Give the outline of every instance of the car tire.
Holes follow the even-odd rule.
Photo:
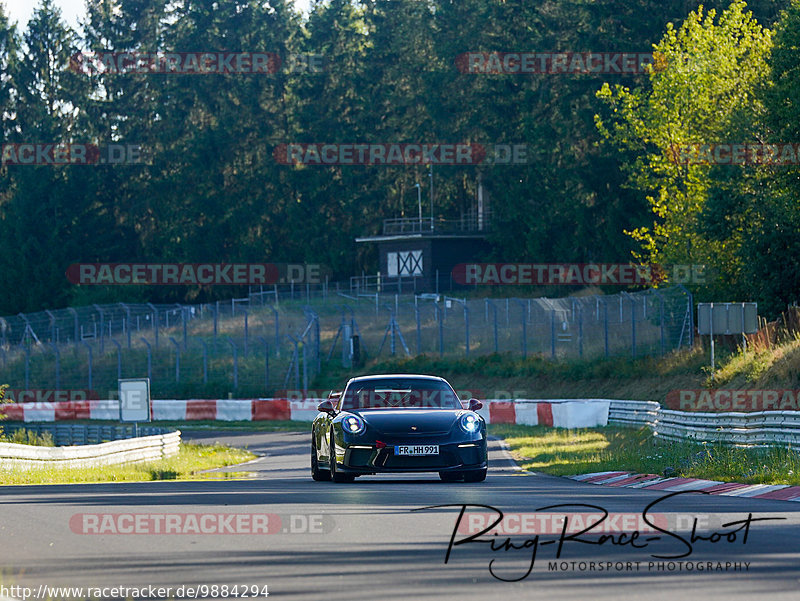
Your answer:
[[[311,454],[311,476],[314,481],[326,481],[330,480],[330,473],[324,470],[320,470],[318,465],[317,452],[315,441],[315,437],[312,433]]]
[[[335,448],[333,435],[331,433],[329,459],[329,479],[337,483],[343,483],[352,482],[355,480],[355,476],[339,472],[336,468],[336,463]]]
[[[487,475],[487,468],[476,470],[471,470],[463,473],[465,482],[481,482],[485,480]]]
[[[439,472],[440,479],[444,482],[455,482],[461,480],[463,477],[463,473],[459,472]]]

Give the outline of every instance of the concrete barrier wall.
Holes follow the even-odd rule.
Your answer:
[[[279,420],[312,421],[317,414],[317,405],[322,399],[308,399],[302,400],[276,399],[224,400],[152,400],[151,419],[158,421],[246,421]],[[479,413],[490,423],[503,423],[552,426],[570,428],[605,426],[608,418],[609,401],[601,399],[566,399],[554,400],[532,399],[518,399],[513,401],[505,400],[487,400]],[[80,419],[119,420],[119,401],[109,400],[51,402],[3,405],[0,409],[12,420],[28,422],[48,422]]]

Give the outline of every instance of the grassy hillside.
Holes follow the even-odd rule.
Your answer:
[[[483,398],[513,397],[522,398],[609,398],[664,401],[669,390],[712,388],[794,388],[800,388],[800,339],[792,339],[770,350],[732,353],[724,350],[717,353],[717,370],[712,381],[709,352],[697,346],[693,349],[674,353],[661,358],[647,358],[632,360],[623,358],[552,362],[540,357],[524,359],[503,355],[485,356],[467,360],[438,359],[424,356],[393,361],[379,361],[366,365],[359,373],[428,373],[444,376],[460,391],[474,391]],[[329,364],[315,380],[313,388],[322,390],[340,387],[352,373]]]

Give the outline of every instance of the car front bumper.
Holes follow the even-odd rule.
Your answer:
[[[409,444],[409,441],[398,441],[379,449],[372,445],[353,444],[344,448],[343,456],[338,454],[337,470],[344,473],[359,474],[462,471],[483,469],[488,466],[486,440],[476,440],[447,443],[443,444],[435,441],[413,442],[415,444],[439,444],[439,455],[405,456],[394,455],[394,444]]]

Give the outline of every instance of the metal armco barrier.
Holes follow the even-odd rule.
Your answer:
[[[800,411],[770,411],[746,413],[708,413],[686,412],[664,409],[656,402],[610,400],[609,424],[650,428],[657,437],[668,440],[688,440],[698,442],[720,443],[741,446],[789,446],[800,445]]]
[[[48,467],[88,467],[159,460],[177,454],[179,450],[181,439],[181,432],[176,430],[168,433],[114,441],[91,445],[59,447],[45,447],[7,443],[0,443],[0,461],[4,466],[33,468]]]
[[[133,438],[137,436],[137,431],[133,425],[94,425],[72,424],[34,423],[0,425],[0,429],[9,435],[21,429],[37,434],[50,433],[56,446],[62,446],[96,444],[117,440]],[[138,426],[138,433],[139,437],[168,434],[175,430],[169,428],[146,426]]]

